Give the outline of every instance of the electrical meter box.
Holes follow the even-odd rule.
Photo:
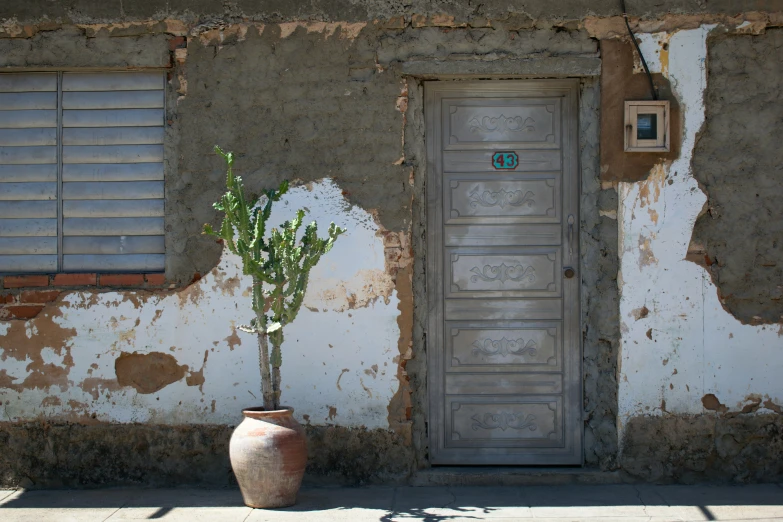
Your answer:
[[[625,101],[625,139],[624,148],[625,152],[670,152],[670,105],[669,101]]]

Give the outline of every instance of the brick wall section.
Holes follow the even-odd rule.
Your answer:
[[[15,275],[13,276],[6,276],[3,281],[3,287],[7,288],[40,287],[49,285],[49,276],[45,275]]]
[[[93,286],[97,285],[97,274],[91,273],[85,273],[83,274],[58,274],[53,276],[51,283],[54,286]]]
[[[14,275],[0,276],[0,321],[15,319],[27,320],[35,317],[47,304],[57,300],[62,292],[84,290],[106,291],[117,288],[125,290],[134,289],[160,290],[169,288],[164,274],[108,274],[84,273],[83,274],[29,275]]]

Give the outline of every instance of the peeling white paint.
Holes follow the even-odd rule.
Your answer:
[[[660,73],[667,78],[669,77],[668,50],[668,45],[672,35],[665,32],[657,33],[642,33],[637,36],[639,42],[639,46],[651,73]],[[635,53],[634,73],[645,73],[645,72],[638,57]]]
[[[618,278],[620,289],[621,336],[618,428],[621,442],[627,419],[639,415],[660,415],[665,412],[679,414],[697,414],[705,412],[701,399],[705,394],[713,394],[731,410],[739,410],[755,393],[780,405],[783,400],[783,383],[780,378],[780,369],[783,365],[783,340],[776,327],[743,325],[720,306],[716,288],[703,268],[685,259],[694,224],[706,198],[692,174],[690,166],[696,137],[705,119],[703,95],[706,85],[706,37],[713,26],[703,26],[698,29],[676,32],[669,37],[668,74],[683,111],[684,128],[681,157],[668,166],[655,167],[645,182],[618,184],[621,272]],[[660,35],[642,35],[643,52],[662,40]],[[653,57],[651,70],[660,72],[661,62]],[[639,311],[648,309],[646,316]]]
[[[237,424],[241,419],[241,408],[260,405],[260,380],[255,336],[235,331],[233,325],[250,321],[249,278],[242,276],[237,257],[226,252],[214,270],[182,292],[170,294],[74,292],[66,295],[59,305],[63,316],[53,319],[64,328],[76,328],[77,335],[66,341],[74,365],[69,370],[67,389],[0,390],[4,420],[20,420],[72,414],[93,415],[97,421],[128,422]],[[325,229],[331,220],[348,230],[314,270],[304,304],[313,310],[304,307],[294,323],[288,327],[283,348],[282,401],[295,409],[297,418],[313,423],[388,429],[387,407],[398,386],[395,358],[399,336],[397,300],[391,280],[384,274],[384,245],[371,214],[347,204],[338,186],[329,180],[292,189],[271,216],[271,223],[281,223],[303,207],[309,210],[306,220],[315,220]],[[152,394],[139,394],[131,387],[116,387],[114,361],[122,352],[169,353],[191,373],[203,370],[204,386],[188,386],[184,378]],[[26,377],[28,362],[6,357],[1,367],[19,383]],[[42,353],[45,362],[63,366],[63,353],[45,348]],[[28,338],[36,334],[36,320],[28,321]],[[46,397],[56,397],[61,404],[41,406]],[[10,329],[8,322],[0,324],[0,339]],[[8,347],[0,344],[0,359]]]

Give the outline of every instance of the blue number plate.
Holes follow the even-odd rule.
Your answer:
[[[513,170],[518,166],[519,162],[517,153],[510,151],[500,151],[494,153],[492,157],[492,164],[495,169],[502,170]]]

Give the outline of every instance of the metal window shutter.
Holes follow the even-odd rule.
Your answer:
[[[164,109],[164,75],[158,72],[64,73],[62,79],[62,272],[100,271],[164,271],[164,171],[163,167]]]
[[[57,270],[58,223],[57,98],[58,73],[13,73],[0,75],[0,272],[53,272]]]

